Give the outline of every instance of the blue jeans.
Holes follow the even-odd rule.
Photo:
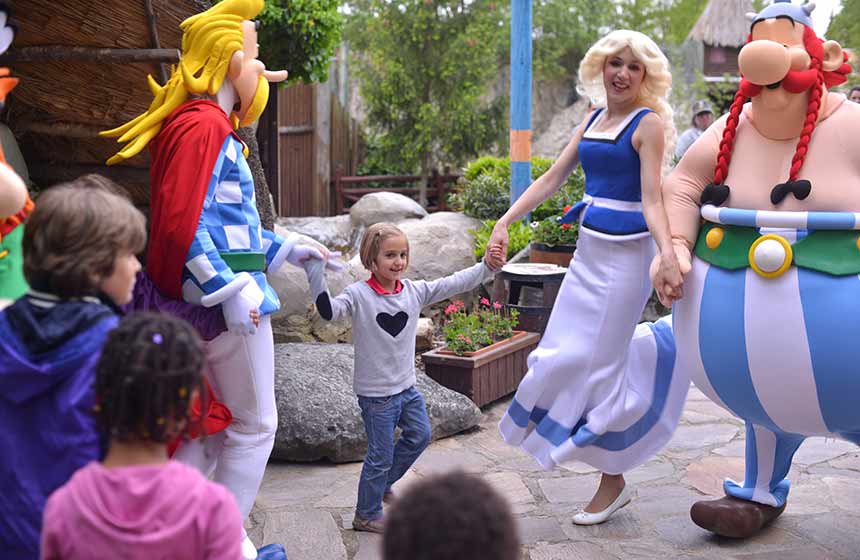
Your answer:
[[[361,517],[368,520],[379,519],[382,515],[382,500],[384,492],[403,476],[427,446],[431,436],[431,428],[423,397],[414,386],[398,394],[384,397],[358,397],[368,441],[368,449],[360,476],[356,512]],[[394,441],[395,426],[401,427],[401,435],[395,446]]]

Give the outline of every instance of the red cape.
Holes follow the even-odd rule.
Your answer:
[[[161,131],[149,144],[152,157],[151,169],[150,234],[146,263],[147,273],[160,292],[173,299],[182,301],[181,282],[183,267],[196,231],[212,172],[225,139],[230,133],[241,141],[234,131],[228,118],[217,104],[208,100],[192,100],[181,105],[165,120]],[[213,435],[231,424],[232,416],[225,404],[217,401],[207,380],[206,412],[201,416],[201,403],[199,398],[193,402],[189,436],[195,438],[202,432]],[[172,454],[180,440],[170,444]]]
[[[207,100],[192,100],[178,107],[164,122],[162,129],[150,143],[152,159],[150,175],[151,187],[150,214],[150,236],[146,262],[147,272],[159,290],[165,295],[178,300],[182,300],[181,279],[185,260],[194,237],[207,190],[218,155],[226,137],[232,134],[239,140],[223,110],[214,102]]]

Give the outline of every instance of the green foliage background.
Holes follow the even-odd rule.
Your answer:
[[[289,73],[288,83],[304,82],[309,83],[327,81],[328,69],[333,55],[340,42],[344,19],[338,10],[339,0],[267,0],[262,11],[257,18],[260,22],[258,37],[261,59],[269,69],[275,70],[286,69]]]

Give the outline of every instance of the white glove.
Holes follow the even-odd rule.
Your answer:
[[[295,266],[302,267],[304,262],[310,259],[316,259],[323,260],[323,256],[321,252],[314,247],[303,245],[294,245],[286,258],[286,261]]]
[[[333,257],[339,257],[343,254],[339,251],[329,251],[329,257],[326,263],[326,269],[334,271],[339,271],[343,269],[345,265],[342,261],[336,259]]]
[[[254,310],[258,310],[264,299],[264,294],[257,284],[252,278],[240,291],[226,300],[222,304],[222,310],[228,330],[233,333],[245,336],[255,334],[257,329],[253,321],[250,316],[250,312]]]

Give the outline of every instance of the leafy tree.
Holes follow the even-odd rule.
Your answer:
[[[843,47],[860,48],[860,0],[842,0],[842,9],[837,15],[833,17],[827,32],[827,38],[839,42]]]
[[[339,0],[268,0],[258,18],[260,22],[259,39],[261,60],[271,69],[287,69],[289,73],[289,83],[303,82],[307,83],[327,81],[329,63],[340,40],[344,20],[338,10]]]
[[[347,31],[356,51],[355,64],[362,96],[367,105],[368,122],[380,145],[381,152],[393,167],[419,169],[423,177],[428,177],[431,168],[444,162],[458,165],[497,142],[506,126],[504,120],[506,101],[504,97],[489,103],[485,97],[490,84],[498,74],[498,45],[506,30],[503,25],[504,17],[494,0],[475,0],[469,3],[455,0],[360,0],[349,6],[353,14]],[[425,181],[421,181],[421,202],[426,204]]]

